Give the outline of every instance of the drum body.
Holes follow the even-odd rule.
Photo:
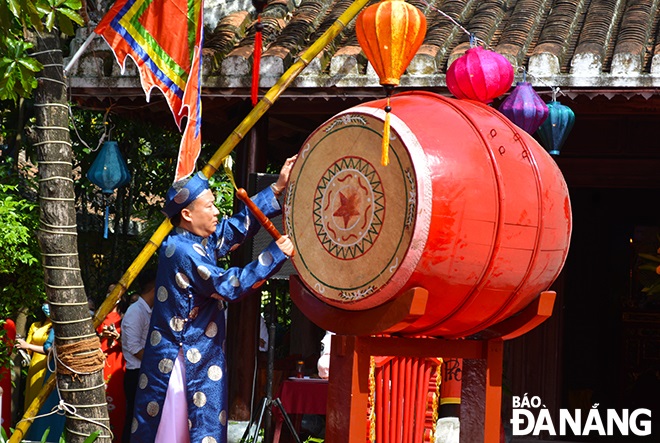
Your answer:
[[[303,283],[320,301],[344,310],[366,310],[380,305],[414,287],[422,287],[430,292],[425,314],[402,331],[403,335],[462,337],[472,335],[519,312],[554,282],[565,262],[571,231],[571,210],[567,187],[556,163],[534,139],[496,110],[476,102],[451,99],[425,91],[394,95],[391,100],[390,165],[380,165],[385,100],[366,103],[342,112],[321,125],[306,141],[293,168],[284,210],[285,229],[297,248],[293,261]]]

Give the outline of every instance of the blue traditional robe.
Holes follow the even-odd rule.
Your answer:
[[[168,384],[175,360],[181,349],[185,362],[186,393],[191,443],[224,443],[227,439],[227,402],[226,365],[224,349],[225,333],[225,301],[236,301],[277,271],[287,258],[273,241],[253,262],[244,267],[225,269],[217,265],[217,258],[227,254],[259,229],[258,220],[245,208],[232,217],[220,220],[213,235],[207,238],[199,237],[184,229],[176,228],[161,245],[156,283],[156,297],[142,363],[135,403],[135,416],[131,429],[131,442],[136,443],[154,442],[160,420]],[[267,188],[253,198],[254,203],[269,217],[279,214],[281,208],[271,189]]]

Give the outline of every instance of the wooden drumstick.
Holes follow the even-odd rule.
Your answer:
[[[279,240],[282,236],[280,233],[270,220],[254,203],[249,197],[246,191],[242,188],[237,188],[236,193],[238,197],[248,208],[257,219],[264,228],[275,240]]]

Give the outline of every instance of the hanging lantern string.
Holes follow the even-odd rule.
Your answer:
[[[552,101],[555,102],[556,102],[557,93],[560,92],[560,88],[559,87],[555,87],[553,88],[552,89]]]
[[[453,23],[457,27],[470,37],[470,45],[476,44],[477,42],[481,43],[485,47],[489,49],[487,42],[484,41],[478,38],[457,21],[446,13],[433,5],[429,4],[426,0],[420,0],[425,6],[437,12],[444,17]]]
[[[552,101],[556,101],[557,94],[562,94],[560,95],[567,96],[560,87],[551,84],[546,82],[530,73],[522,66],[519,66],[516,68],[517,72],[521,73],[523,77],[523,82],[527,82],[527,76],[532,78],[543,86],[549,88],[552,94]]]
[[[103,119],[103,133],[100,138],[96,148],[91,147],[83,138],[79,132],[78,129],[71,106],[67,106],[70,118],[71,123],[79,141],[88,149],[92,152],[96,152],[102,146],[103,142],[110,139],[111,133],[116,126],[110,122],[109,116],[110,112],[114,105],[113,102],[106,110]]]
[[[477,37],[456,20],[443,11],[431,4],[426,0],[420,0],[426,7],[438,13],[442,16],[447,19],[467,35],[469,36],[470,47],[474,47],[478,43],[488,50],[494,51],[494,49],[485,41]],[[523,66],[516,66],[516,71],[523,73],[523,81],[526,81],[526,76],[528,75],[544,86],[550,88],[553,92],[553,101],[556,101],[556,94],[559,93],[565,95],[558,86],[551,85],[543,81],[537,77],[530,74],[527,71]]]
[[[103,133],[100,138],[97,147],[95,151],[99,149],[106,140],[109,141],[111,137],[111,133],[115,126],[115,125],[111,123],[109,116],[110,112],[112,108],[111,104],[106,110],[103,119]]]
[[[70,118],[69,120],[79,140],[85,147],[91,151],[95,150],[91,147],[89,145],[83,138],[79,132],[76,123],[75,119],[71,106],[66,106],[68,107],[68,111]]]

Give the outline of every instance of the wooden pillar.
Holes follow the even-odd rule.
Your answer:
[[[334,335],[332,339],[331,368],[329,379],[328,402],[332,407],[328,408],[326,423],[326,442],[365,442],[367,434],[367,422],[366,418],[369,392],[368,378],[370,361],[370,356],[360,352],[358,345],[359,338],[355,336]]]
[[[501,414],[502,390],[503,354],[503,340],[497,339],[485,342],[486,350],[486,378],[485,409],[485,427],[484,443],[500,443]]]

